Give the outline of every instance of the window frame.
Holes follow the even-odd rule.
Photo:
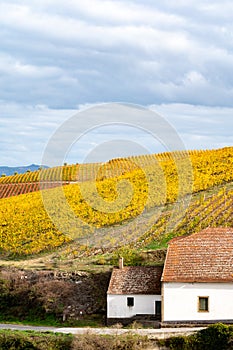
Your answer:
[[[127,297],[127,307],[134,307],[134,300],[135,302],[134,298],[135,297]]]
[[[209,296],[198,296],[198,312],[203,313],[208,313],[209,311]],[[202,305],[200,305],[201,299],[204,299],[206,301],[206,305],[204,305],[208,307],[206,309],[202,309],[200,306]]]

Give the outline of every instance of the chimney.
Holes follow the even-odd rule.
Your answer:
[[[119,260],[119,269],[123,269],[124,265],[124,261],[123,257],[120,257]]]

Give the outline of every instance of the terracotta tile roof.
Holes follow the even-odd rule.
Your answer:
[[[155,266],[153,267],[146,267],[138,266],[134,267],[124,267],[123,269],[115,268],[113,269],[109,286],[107,294],[152,294],[161,295],[161,277],[163,268]]]
[[[163,273],[162,277],[162,281],[167,282],[233,282],[233,228],[209,228],[197,233],[193,234],[189,236],[176,238],[170,241],[168,249]]]

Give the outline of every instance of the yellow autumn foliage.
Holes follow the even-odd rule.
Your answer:
[[[2,254],[23,255],[35,254],[45,250],[53,249],[69,241],[74,237],[82,237],[90,226],[95,228],[112,226],[136,217],[141,214],[144,210],[174,202],[185,195],[204,190],[233,181],[232,165],[233,161],[233,147],[207,151],[182,151],[152,155],[116,159],[103,164],[79,164],[40,170],[36,172],[0,178],[0,183],[15,183],[32,181],[69,181],[69,185],[53,189],[21,195],[0,200],[0,250]]]

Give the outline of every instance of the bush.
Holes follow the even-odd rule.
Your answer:
[[[140,253],[135,249],[126,246],[118,249],[114,252],[111,260],[111,264],[118,266],[118,262],[120,257],[123,257],[124,259],[124,265],[127,266],[134,266],[141,265],[143,260],[143,259]]]
[[[166,346],[170,349],[175,350],[186,350],[190,349],[187,347],[188,343],[188,338],[186,337],[180,336],[176,336],[178,337],[172,337],[168,339],[164,342]]]
[[[18,335],[12,334],[14,335],[4,335],[0,337],[0,349],[5,350],[34,350],[38,349],[38,348],[34,346],[30,340],[25,339],[25,337]]]
[[[228,350],[229,348],[229,344],[231,337],[231,328],[225,325],[218,323],[220,324],[213,325],[207,328],[202,330],[196,334],[196,339],[195,341],[197,345],[197,349],[204,350]]]
[[[200,331],[193,335],[185,337],[180,336],[178,337],[172,337],[167,339],[162,343],[170,349],[177,350],[228,350],[233,349],[233,328],[231,325],[230,327],[220,323],[218,324],[212,325],[207,328]]]

